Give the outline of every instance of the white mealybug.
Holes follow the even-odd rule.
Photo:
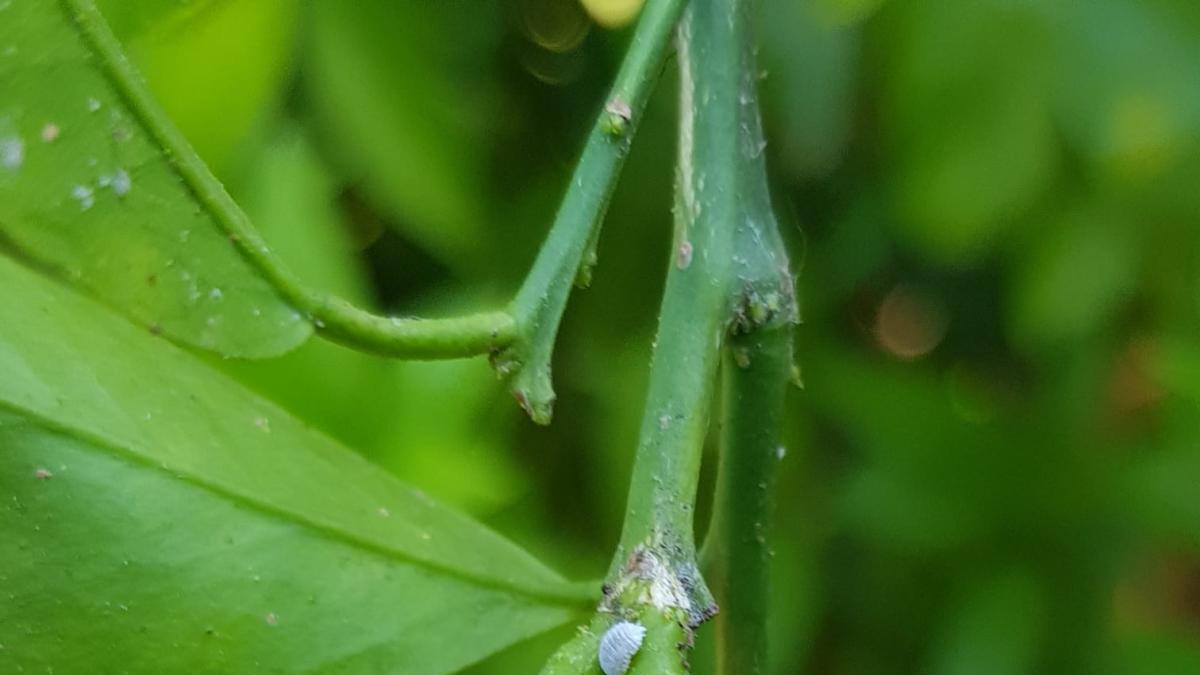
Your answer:
[[[620,621],[609,628],[600,640],[598,657],[601,668],[606,675],[624,675],[628,669],[631,661],[640,648],[646,632],[645,628],[639,624],[626,621]]]

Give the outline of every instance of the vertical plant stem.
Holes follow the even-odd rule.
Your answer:
[[[729,61],[735,64],[737,86],[720,90],[721,95],[737,97],[725,104],[735,110],[737,147],[727,158],[736,173],[727,188],[737,195],[736,229],[733,262],[733,313],[723,357],[721,407],[720,462],[713,512],[704,550],[704,574],[722,609],[717,618],[717,672],[722,675],[755,675],[765,672],[767,653],[767,601],[769,594],[769,552],[767,536],[785,390],[792,373],[792,334],[797,318],[793,279],[769,195],[756,84],[758,79],[750,27],[750,0],[723,0],[722,11],[708,15],[709,21],[694,21],[691,26],[695,44],[725,43]],[[707,53],[686,54],[705,65]]]
[[[570,291],[577,280],[588,281],[600,225],[635,132],[662,67],[672,33],[686,0],[648,0],[610,94],[590,133],[552,227],[510,309],[518,330],[515,342],[494,356],[493,362],[499,374],[512,376],[511,391],[536,423],[549,424],[554,397],[551,379],[551,359],[556,335]]]
[[[704,584],[689,566],[694,559],[693,512],[700,462],[722,345],[729,331],[747,335],[769,326],[790,326],[795,316],[791,274],[772,210],[767,185],[756,90],[757,75],[749,28],[749,8],[747,0],[693,0],[681,21],[678,39],[681,94],[679,152],[677,167],[675,245],[660,316],[659,329],[622,537],[610,568],[609,580],[619,580],[639,550],[653,549],[670,562],[691,593],[692,618],[703,617],[714,608]]]
[[[792,326],[779,325],[732,338],[724,359],[721,404],[721,455],[712,520],[704,549],[704,573],[722,608],[717,617],[717,672],[721,675],[756,675],[766,672],[767,642],[766,632],[769,585],[769,555],[768,540],[775,467],[779,459],[778,434],[783,414],[784,396],[792,359]]]
[[[671,256],[622,536],[610,569],[610,579],[619,578],[634,553],[651,548],[668,561],[681,577],[696,576],[687,566],[694,564],[693,510],[702,452],[719,363],[719,353],[730,315],[734,245],[738,208],[736,185],[737,121],[738,60],[729,40],[696,40],[694,26],[720,22],[732,0],[694,0],[685,13],[677,38],[681,81],[679,149],[677,162],[674,249]],[[691,609],[711,612],[712,601],[701,583],[696,583],[691,601],[702,606]]]
[[[755,673],[762,667],[765,650],[766,549],[765,527],[776,435],[782,411],[782,389],[790,374],[791,330],[796,318],[792,275],[771,206],[766,177],[747,0],[692,0],[681,21],[678,36],[681,96],[674,239],[623,530],[606,579],[605,594],[595,620],[557,654],[544,673],[590,672],[593,651],[605,629],[618,620],[637,621],[646,627],[647,654],[633,659],[630,675],[684,673],[692,630],[716,611],[716,604],[696,564],[693,515],[701,459],[722,353],[725,361],[723,461],[709,553],[717,560],[713,575],[730,615],[722,622],[722,673]]]

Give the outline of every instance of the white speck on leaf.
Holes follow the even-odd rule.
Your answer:
[[[89,187],[82,185],[77,185],[72,188],[71,197],[79,203],[82,211],[86,211],[94,206],[94,191]]]
[[[254,425],[259,429],[264,432],[270,432],[270,426],[268,418],[261,416],[255,418]]]
[[[87,108],[89,112],[97,112],[101,107],[100,101],[95,98],[89,98],[87,101]]]
[[[34,476],[39,480],[47,480],[53,476],[52,472],[45,468],[39,468],[34,471]]]
[[[278,618],[274,612],[270,612],[266,614],[265,619],[266,624],[270,626],[276,626],[278,623]]]
[[[379,507],[378,511],[377,511],[380,516],[385,518],[390,516],[390,511],[385,507]]]
[[[646,632],[645,628],[639,624],[626,621],[620,621],[609,628],[602,637],[599,646],[598,657],[601,668],[605,675],[624,675],[627,671],[633,658],[640,649]]]
[[[119,169],[112,175],[111,187],[114,193],[119,197],[123,197],[128,194],[132,187],[131,178],[127,171],[123,169]]]
[[[223,296],[222,291],[218,288],[214,286],[209,293],[209,297],[214,300],[220,300]]]
[[[778,460],[783,460],[787,453],[786,446],[781,445],[776,448],[776,456]]]
[[[20,168],[24,159],[24,143],[20,138],[13,136],[0,139],[0,163],[6,168],[12,170],[16,170]]]
[[[55,123],[48,123],[43,126],[41,133],[41,138],[43,142],[50,143],[56,140],[60,134],[60,129]]]

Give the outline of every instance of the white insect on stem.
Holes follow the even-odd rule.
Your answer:
[[[620,621],[609,628],[601,638],[598,653],[599,662],[602,670],[606,675],[624,675],[627,671],[633,658],[641,647],[646,631],[644,627],[639,624],[627,621]]]

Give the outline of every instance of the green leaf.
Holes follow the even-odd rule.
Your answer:
[[[981,581],[968,590],[960,601],[961,605],[948,622],[940,638],[940,644],[927,671],[939,675],[1019,675],[1036,672],[1040,643],[1046,628],[1046,603],[1034,577],[1023,570],[1011,570]]]
[[[969,0],[949,4],[897,3],[882,11],[884,46],[889,54],[880,103],[884,145],[891,167],[887,172],[900,236],[933,261],[957,265],[976,263],[1048,187],[1057,170],[1051,109],[1052,31],[1040,3],[1011,3],[992,0]]]
[[[188,2],[130,40],[116,33],[166,113],[209,166],[219,175],[224,177],[242,144],[269,119],[270,113],[280,105],[289,83],[302,4],[264,0],[240,0],[233,2]],[[106,19],[111,15],[104,6]]]
[[[0,495],[0,672],[232,673],[437,673],[453,671],[496,650],[575,618],[589,596],[501,537],[436,503],[209,369],[193,356],[144,332],[10,259],[0,256],[0,287],[17,290],[0,307]]]
[[[176,26],[185,24],[209,12],[218,0],[95,0],[98,6],[115,35],[124,42],[131,40],[166,26]],[[246,4],[245,2],[227,4]]]
[[[1135,292],[1139,263],[1138,241],[1129,234],[1134,230],[1123,222],[1119,207],[1111,206],[1106,209],[1071,209],[1056,219],[1052,218],[1026,248],[1012,275],[1012,289],[1009,294],[1009,331],[1017,345],[1030,350],[1052,346],[1077,350],[1081,341],[1100,332]]]
[[[178,133],[150,101],[111,36],[86,1],[63,3],[15,0],[0,10],[0,99],[0,238],[32,259],[88,291],[154,332],[161,332],[181,342],[233,356],[258,357],[283,353],[304,341],[313,330],[246,261],[223,233],[219,217],[204,205],[228,199],[216,184],[200,186],[186,177],[205,171]],[[197,197],[204,191],[216,191],[203,201]],[[67,9],[68,4],[80,8],[79,16]]]
[[[466,274],[481,261],[478,241],[488,233],[490,217],[483,208],[487,158],[482,151],[496,133],[496,122],[484,111],[497,109],[495,79],[489,72],[487,57],[498,49],[503,19],[495,6],[484,4],[420,3],[371,0],[353,3],[321,1],[312,4],[306,59],[306,82],[315,120],[327,142],[324,150],[350,181],[360,184],[365,196],[408,236],[455,270]]]

